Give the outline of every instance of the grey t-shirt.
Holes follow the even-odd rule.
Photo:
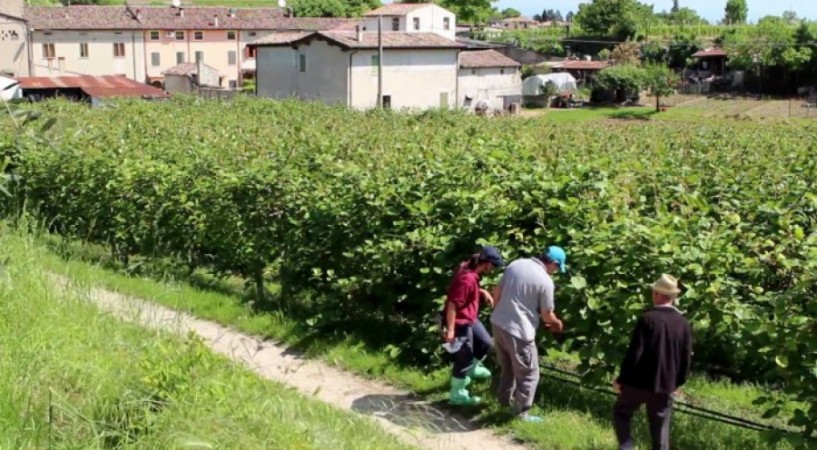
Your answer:
[[[491,316],[491,323],[517,338],[526,341],[534,341],[541,318],[540,311],[554,311],[554,284],[543,263],[535,258],[515,260],[506,268],[500,281],[501,293],[497,306]]]

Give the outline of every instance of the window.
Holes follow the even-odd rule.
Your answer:
[[[195,60],[198,64],[198,62],[203,62],[204,60],[204,52],[202,51],[196,51],[195,54]]]
[[[449,101],[447,92],[444,92],[440,93],[440,107],[443,108],[448,108],[448,101]]]
[[[443,20],[443,26],[444,30],[450,30],[450,19],[449,17],[445,17]]]
[[[254,58],[256,57],[257,49],[254,47],[245,47],[245,51],[244,56],[245,54],[245,60],[248,59]]]
[[[396,17],[392,19],[392,31],[399,31],[400,27],[400,19],[397,17]]]
[[[236,40],[236,31],[227,31],[227,39],[230,40]]]
[[[160,65],[160,53],[158,52],[155,52],[151,53],[151,63],[153,67],[161,66]]]
[[[505,73],[505,70],[504,69],[500,69],[500,73],[503,74]]]
[[[203,31],[198,31],[194,32],[194,39],[199,41],[203,40]]]
[[[87,43],[80,43],[80,58],[85,59],[89,57],[89,48]]]
[[[177,41],[181,41],[185,40],[185,32],[183,31],[176,31],[175,34],[175,38]]]
[[[176,55],[176,62],[177,64],[181,64],[185,62],[185,52],[177,52]]]
[[[51,59],[55,57],[55,45],[52,43],[44,43],[43,45],[42,43],[43,53],[43,57],[47,59]]]
[[[229,80],[229,88],[232,89],[236,89],[238,85],[237,80]]]
[[[114,48],[114,57],[117,58],[121,58],[125,57],[125,44],[123,43],[115,43],[113,44]]]
[[[420,19],[419,17],[415,17],[414,19],[413,17],[413,29],[416,30],[420,30]]]
[[[379,55],[376,54],[371,56],[371,60],[372,72],[373,76],[378,74],[379,64]]]
[[[156,41],[160,40],[160,32],[158,31],[150,31],[150,40],[152,41]]]
[[[227,52],[227,65],[229,66],[233,66],[237,64],[238,56],[238,55],[235,50],[231,50]]]
[[[304,73],[307,71],[307,64],[306,55],[304,54],[300,54],[299,57],[299,72]]]
[[[250,37],[255,37],[257,36],[257,32],[253,31],[252,31],[248,33]]]
[[[388,109],[392,108],[391,107],[391,96],[389,95],[384,95],[382,98],[382,104],[383,108]]]

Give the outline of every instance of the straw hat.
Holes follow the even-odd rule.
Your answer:
[[[666,295],[671,296],[676,296],[681,293],[678,284],[678,280],[674,277],[670,275],[666,274],[662,274],[660,278],[652,284],[653,291]]]

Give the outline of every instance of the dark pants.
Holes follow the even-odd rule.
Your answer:
[[[454,356],[453,377],[458,378],[464,378],[473,364],[474,359],[482,360],[493,347],[493,340],[483,324],[478,319],[474,324],[455,325],[455,338],[466,338],[465,342],[460,349]]]
[[[620,450],[632,450],[634,445],[631,433],[631,421],[635,412],[642,404],[646,405],[649,426],[652,442],[652,450],[669,450],[669,442],[670,424],[672,405],[672,400],[670,394],[657,394],[625,386],[622,386],[618,399],[614,406],[614,426]]]

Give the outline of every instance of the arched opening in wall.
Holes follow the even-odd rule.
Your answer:
[[[151,81],[150,85],[159,89],[163,89],[163,82],[160,80],[156,80],[152,82]]]

